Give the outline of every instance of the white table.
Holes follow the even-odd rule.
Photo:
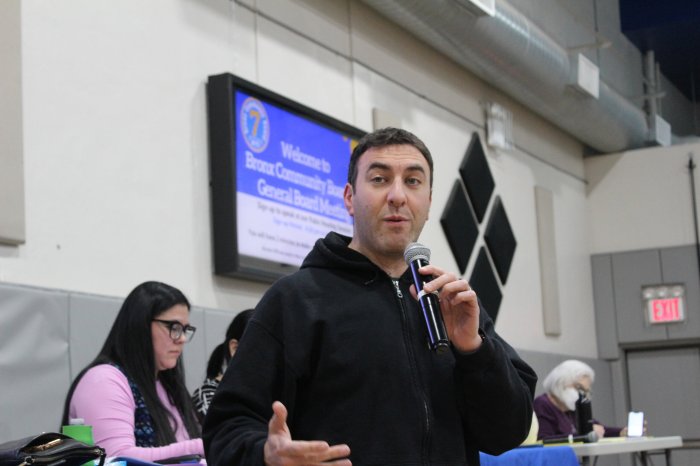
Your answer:
[[[584,464],[588,464],[588,457],[611,454],[634,453],[640,453],[642,465],[647,466],[647,460],[648,452],[663,450],[665,454],[667,466],[671,464],[670,459],[672,449],[682,447],[683,443],[681,436],[666,436],[668,437],[614,438],[603,439],[594,443],[575,443],[569,445],[574,451],[577,456],[582,458]]]

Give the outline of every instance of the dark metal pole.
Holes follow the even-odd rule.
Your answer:
[[[693,213],[695,232],[696,253],[697,255],[698,265],[699,275],[700,273],[700,237],[698,223],[698,217],[696,197],[696,193],[694,175],[694,171],[697,166],[694,162],[692,153],[690,153],[688,165],[690,178],[691,190],[692,197],[691,200],[693,208]]]

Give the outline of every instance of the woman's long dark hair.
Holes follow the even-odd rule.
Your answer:
[[[138,285],[125,299],[102,348],[94,361],[81,371],[72,384],[65,400],[62,425],[68,424],[69,408],[75,388],[87,370],[97,365],[114,363],[120,366],[137,386],[143,396],[149,412],[152,418],[157,446],[163,446],[176,442],[172,416],[160,400],[156,391],[156,370],[151,329],[152,320],[175,305],[181,304],[190,309],[190,304],[182,292],[171,286],[160,282],[150,281]],[[201,429],[195,415],[193,404],[186,387],[182,359],[181,357],[174,368],[158,372],[158,377],[166,391],[173,405],[177,407],[191,439],[201,437]]]
[[[207,378],[212,379],[216,378],[219,374],[224,372],[227,365],[231,358],[229,350],[229,343],[232,338],[240,341],[248,322],[254,311],[253,309],[247,309],[237,314],[230,324],[227,330],[224,342],[220,343],[212,352],[209,359],[207,367]]]

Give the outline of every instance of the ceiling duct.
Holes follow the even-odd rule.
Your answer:
[[[576,54],[571,54],[525,16],[505,1],[497,0],[494,16],[478,16],[455,0],[362,0],[367,4],[479,76],[592,148],[605,153],[621,151],[645,146],[648,135],[646,114],[600,79],[598,99],[585,95],[570,85],[576,72]]]

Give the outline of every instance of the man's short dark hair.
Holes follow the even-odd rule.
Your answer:
[[[390,127],[386,127],[367,134],[361,138],[351,155],[348,171],[348,175],[347,180],[354,189],[357,176],[357,165],[360,158],[367,150],[376,147],[383,147],[397,145],[410,145],[416,148],[424,156],[428,163],[430,171],[430,186],[432,189],[433,181],[433,159],[426,145],[416,136],[412,133],[402,129]]]

